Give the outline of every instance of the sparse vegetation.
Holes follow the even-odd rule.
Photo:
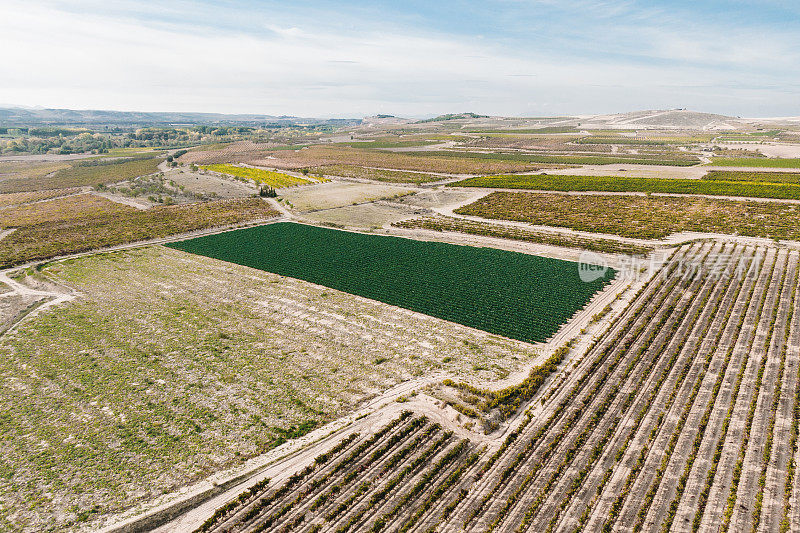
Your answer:
[[[423,229],[437,231],[447,231],[532,242],[556,246],[582,249],[608,253],[617,253],[635,255],[647,255],[653,248],[610,240],[582,238],[578,236],[531,230],[527,229],[458,218],[441,216],[408,219],[396,223],[392,226],[408,229]]]
[[[78,253],[143,240],[153,239],[196,230],[237,224],[276,217],[279,213],[260,199],[228,200],[196,204],[156,207],[144,211],[113,203],[96,197],[77,196],[64,199],[42,209],[43,204],[38,204],[32,209],[16,208],[17,224],[25,224],[0,241],[0,265],[5,267],[49,258],[60,255]],[[67,204],[75,216],[66,219],[56,208]],[[100,205],[106,210],[97,212]]]
[[[691,198],[592,195],[584,196],[553,194],[494,192],[470,205],[457,209],[456,213],[494,219],[515,220],[540,225],[563,227],[584,231],[614,234],[632,238],[659,239],[678,232],[708,232],[794,240],[800,239],[800,208],[796,205],[773,202],[743,201]]]

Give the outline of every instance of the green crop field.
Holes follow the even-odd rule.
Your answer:
[[[581,281],[577,263],[500,250],[411,240],[397,237],[375,236],[291,223],[278,223],[197,238],[167,245],[173,248],[308,281],[515,339],[531,342],[545,341],[616,274],[608,269],[604,277],[588,283]]]
[[[796,168],[800,169],[800,159],[796,158],[714,158],[710,164],[712,166],[743,167],[774,168]]]
[[[758,171],[709,171],[703,178],[707,180],[726,181],[766,182],[767,183],[786,183],[800,185],[800,173],[788,172],[778,172],[774,171],[770,172]]]
[[[535,175],[503,175],[469,178],[455,183],[453,186],[540,190],[568,192],[574,191],[621,192],[664,193],[669,194],[692,194],[739,197],[768,198],[800,200],[800,185],[788,183],[773,183],[753,181],[725,181],[714,179],[683,179],[600,176],[556,175],[539,174]]]

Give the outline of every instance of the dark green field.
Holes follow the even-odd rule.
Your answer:
[[[167,245],[174,248],[304,280],[523,341],[537,342],[546,340],[616,274],[610,268],[604,277],[589,283],[581,282],[577,263],[500,250],[361,234],[291,223],[278,223],[197,238]]]

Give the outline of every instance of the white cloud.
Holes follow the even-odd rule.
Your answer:
[[[289,24],[260,12],[246,30],[223,24],[216,27],[190,23],[193,4],[185,1],[160,12],[151,6],[144,17],[138,3],[116,3],[112,14],[99,3],[81,14],[61,4],[3,0],[0,17],[5,23],[0,38],[0,49],[8,51],[0,65],[0,101],[56,107],[239,112],[325,116],[351,116],[381,111],[414,115],[464,110],[503,114],[609,111],[674,105],[681,87],[717,87],[730,81],[730,73],[705,66],[713,62],[741,66],[776,58],[786,64],[796,60],[789,45],[759,43],[752,35],[741,39],[733,49],[724,46],[730,41],[713,34],[690,38],[669,28],[658,30],[619,28],[632,41],[641,43],[639,55],[667,60],[668,64],[546,53],[534,46],[509,47],[489,40],[430,33],[412,32],[355,22],[350,30],[325,30],[325,25],[310,19]],[[702,104],[712,92],[718,103],[731,104],[715,92],[692,89],[681,106]],[[630,8],[630,2],[584,2],[584,7],[613,13]]]

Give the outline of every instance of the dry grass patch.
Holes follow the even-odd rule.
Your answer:
[[[0,339],[0,380],[9,385],[0,389],[0,428],[3,434],[0,485],[0,522],[10,529],[73,529],[80,517],[117,510],[168,491],[268,449],[283,433],[311,420],[321,423],[351,409],[359,402],[402,381],[440,369],[487,380],[508,373],[536,356],[533,347],[297,280],[160,247],[151,247],[51,264],[41,274],[80,291],[78,301],[28,321],[13,335]]]

